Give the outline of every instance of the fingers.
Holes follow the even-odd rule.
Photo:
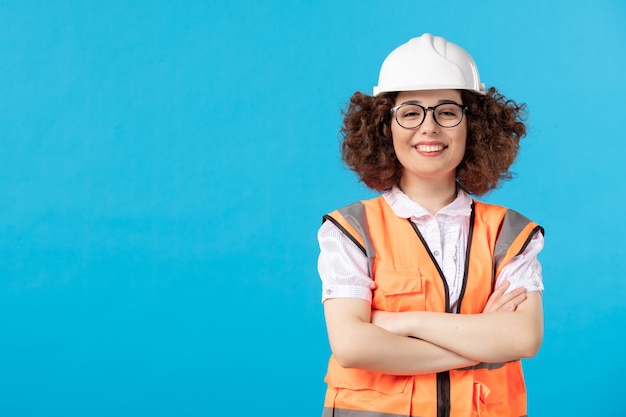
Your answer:
[[[496,288],[489,298],[483,310],[483,312],[497,311],[501,306],[501,302],[502,302],[501,298],[506,290],[510,285],[510,281],[506,280]]]
[[[525,288],[521,287],[514,290],[501,297],[494,311],[515,311],[518,305],[525,301],[527,297],[526,293]]]
[[[526,300],[526,290],[522,287],[512,290],[505,294],[511,283],[507,280],[497,287],[489,298],[483,310],[484,313],[499,311],[515,311],[518,305]]]
[[[515,292],[519,292],[519,294],[506,303],[505,307],[505,311],[515,311],[520,304],[527,299],[527,295],[525,290],[524,288],[520,288],[513,291]]]

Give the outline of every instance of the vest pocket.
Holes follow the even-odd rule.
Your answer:
[[[331,386],[335,388],[340,388],[358,391],[365,390],[371,390],[383,394],[401,394],[405,391],[409,377],[405,376],[398,376],[371,372],[355,369],[342,368],[338,366],[332,372],[328,372],[325,381]]]
[[[489,417],[489,409],[486,403],[489,395],[491,391],[487,386],[479,382],[474,382],[473,389],[473,404],[472,417]]]
[[[408,311],[421,311],[425,310],[425,290],[422,277],[418,271],[399,271],[379,267],[376,271],[375,280],[377,287],[374,293],[374,308],[382,310],[395,312]]]
[[[363,414],[371,417],[396,416],[410,416],[412,385],[408,376],[399,376],[363,371],[364,370],[342,368],[338,366],[330,366],[325,380],[328,385],[324,406],[328,409],[334,410],[332,415],[339,416],[354,416]]]
[[[474,407],[475,415],[482,417],[487,416],[522,416],[526,415],[526,397],[520,361],[513,361],[492,369],[481,368],[473,370],[474,384]]]

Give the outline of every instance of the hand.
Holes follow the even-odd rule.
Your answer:
[[[506,294],[503,293],[510,287],[510,282],[507,280],[498,286],[489,298],[482,313],[487,313],[499,311],[515,311],[518,305],[527,299],[525,288],[521,287],[514,290]]]

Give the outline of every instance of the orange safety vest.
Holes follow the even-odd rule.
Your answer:
[[[382,196],[373,199],[356,203],[324,216],[324,220],[331,221],[362,250],[368,259],[370,275],[377,286],[373,291],[372,309],[396,312],[407,311],[429,311],[468,314],[481,313],[494,288],[497,277],[505,264],[523,251],[534,235],[543,229],[515,211],[474,201],[472,205],[464,279],[456,311],[451,311],[447,281],[417,227],[409,219],[397,217]],[[343,367],[331,356],[325,381],[328,386],[325,400],[323,417],[385,417],[418,416],[423,417],[526,416],[526,393],[520,360],[494,364],[479,364],[471,367],[430,374],[401,376]]]

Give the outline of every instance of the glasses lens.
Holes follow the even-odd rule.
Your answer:
[[[424,119],[424,109],[417,105],[403,105],[398,108],[396,112],[396,117],[398,122],[402,127],[409,128],[414,128],[420,125]]]
[[[459,106],[455,104],[441,104],[434,107],[434,114],[436,122],[443,127],[453,127],[457,125],[461,122],[463,115],[463,109]]]

